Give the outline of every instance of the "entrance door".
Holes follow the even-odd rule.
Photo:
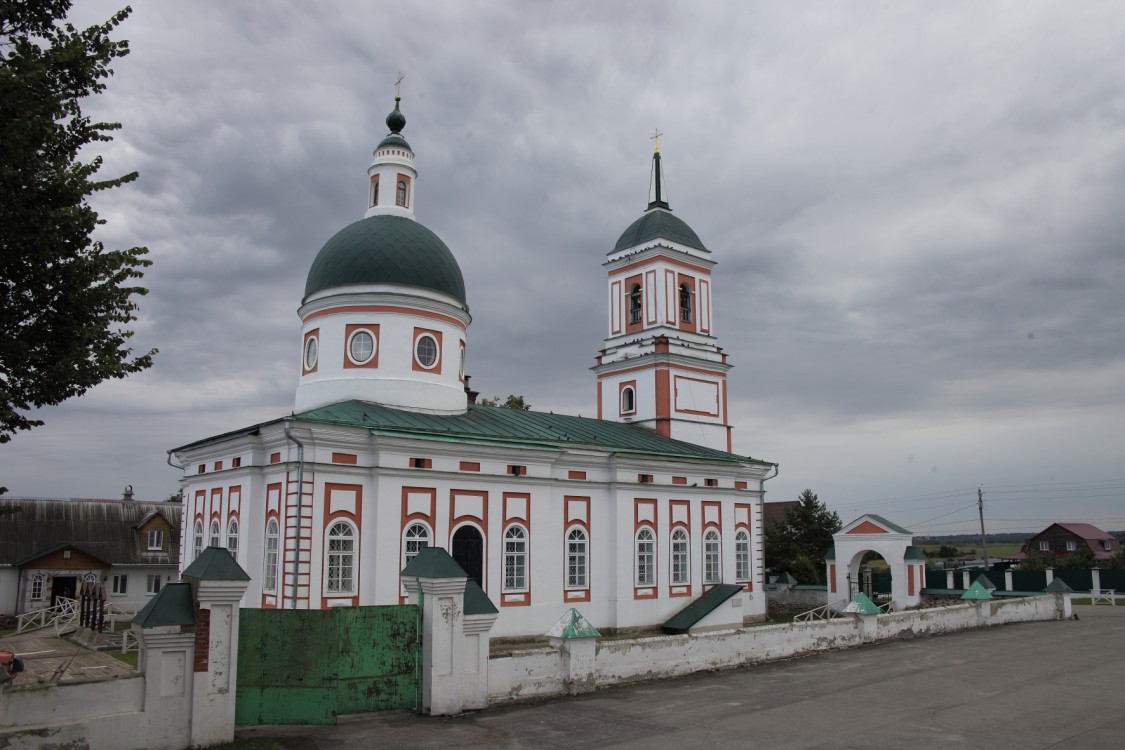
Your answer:
[[[55,576],[52,581],[51,594],[51,607],[55,606],[57,598],[61,598],[76,599],[77,577],[73,576]]]
[[[461,527],[454,533],[452,541],[452,557],[465,571],[469,578],[475,581],[483,590],[483,557],[484,547],[482,535],[475,527],[466,525]]]

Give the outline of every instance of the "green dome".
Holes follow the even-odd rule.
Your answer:
[[[466,297],[462,273],[451,251],[434,233],[414,220],[394,215],[376,215],[353,223],[340,230],[324,245],[314,260],[307,276],[305,298],[321,290],[344,285],[390,283],[424,288],[448,294],[464,304]]]
[[[683,221],[667,210],[656,208],[647,211],[624,231],[618,240],[612,252],[617,252],[656,239],[661,238],[701,250],[708,251],[693,230]]]

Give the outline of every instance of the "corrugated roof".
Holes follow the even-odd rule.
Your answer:
[[[663,437],[642,427],[605,420],[472,404],[463,415],[436,415],[401,410],[360,401],[349,401],[316,409],[296,415],[299,420],[368,428],[375,434],[408,436],[415,438],[518,445],[522,447],[587,448],[630,454],[737,464],[748,462],[768,464],[762,461]]]
[[[1091,524],[1085,523],[1060,523],[1054,525],[1056,525],[1076,535],[1085,540],[1094,540],[1115,539],[1113,536]]]
[[[195,606],[190,583],[171,583],[164,587],[134,617],[133,624],[142,628],[150,628],[164,626],[172,626],[195,625]]]
[[[665,239],[690,247],[706,251],[707,249],[692,228],[678,217],[674,216],[668,208],[650,208],[628,227],[619,238],[612,252],[616,252],[633,247],[655,239]]]
[[[742,590],[741,586],[734,584],[717,584],[711,588],[663,624],[662,629],[665,633],[677,634],[684,633],[725,602]]]
[[[13,565],[42,555],[62,545],[70,545],[99,559],[114,564],[137,565],[177,564],[179,557],[179,526],[182,507],[177,503],[96,499],[61,499],[0,497],[0,564]],[[150,553],[145,549],[148,539],[141,539],[136,528],[152,512],[158,512],[172,525],[172,531],[166,536],[164,553]]]
[[[202,581],[249,581],[250,577],[236,561],[226,548],[209,546],[182,572],[181,577],[186,578],[192,578]]]

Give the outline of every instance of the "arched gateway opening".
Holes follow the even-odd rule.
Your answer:
[[[834,545],[826,558],[829,588],[828,599],[830,604],[842,607],[858,593],[863,593],[877,603],[890,602],[892,609],[902,609],[920,604],[921,590],[925,584],[925,555],[914,545],[912,532],[877,515],[867,514],[846,525],[833,536]]]

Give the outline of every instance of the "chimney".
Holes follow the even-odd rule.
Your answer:
[[[134,500],[134,494],[132,485],[127,485],[124,490],[122,499],[127,502]]]

